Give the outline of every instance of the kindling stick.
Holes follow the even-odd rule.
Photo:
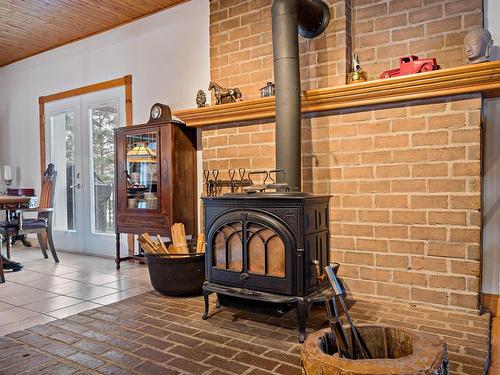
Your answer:
[[[199,233],[198,234],[196,248],[196,252],[199,253],[203,253],[204,251],[204,247],[203,249],[204,243],[204,233],[201,232]]]

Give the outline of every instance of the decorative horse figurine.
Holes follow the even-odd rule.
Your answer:
[[[237,88],[223,88],[217,83],[211,81],[209,85],[208,90],[213,90],[216,100],[217,105],[229,102],[235,102],[242,97],[240,90]]]

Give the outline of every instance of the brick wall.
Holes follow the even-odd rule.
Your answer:
[[[405,55],[414,54],[420,57],[436,57],[441,67],[450,67],[463,65],[466,61],[463,51],[463,40],[466,33],[472,29],[482,25],[483,19],[482,0],[460,0],[456,1],[434,0],[353,0],[353,17],[354,49],[358,52],[364,68],[373,67],[368,72],[371,79],[379,76],[380,72],[398,66],[398,58]]]
[[[342,274],[351,293],[472,309],[476,308],[479,289],[480,255],[480,121],[481,101],[479,97],[463,96],[330,113],[326,116],[302,119],[303,191],[332,194],[331,209],[332,259],[342,263]],[[399,56],[401,45],[422,56],[437,56],[441,67],[463,65],[463,36],[468,29],[482,25],[481,1],[410,0],[376,1],[368,0],[330,1],[332,20],[325,34],[313,41],[300,39],[302,89],[343,85],[351,48],[359,51],[365,68],[377,60],[369,75],[377,75]],[[273,77],[270,10],[271,0],[212,0],[211,5],[211,78],[224,86],[239,86],[245,98],[259,97],[258,89]],[[274,167],[274,123],[257,122],[248,125],[236,124],[204,130],[202,134],[204,168],[238,168],[257,169]],[[423,32],[411,34],[412,28]]]
[[[444,305],[460,306],[473,309],[476,305],[479,285],[480,201],[480,118],[481,98],[455,97],[443,101],[407,103],[403,106],[397,106],[329,116],[329,122],[312,126],[312,156],[325,162],[312,167],[312,191],[332,193],[331,207],[333,259],[343,264],[341,271],[350,290],[357,293]],[[328,141],[328,149],[314,143]]]

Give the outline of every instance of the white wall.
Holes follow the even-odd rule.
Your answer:
[[[38,97],[131,74],[133,81],[133,123],[142,123],[147,120],[150,107],[156,102],[168,104],[173,110],[194,107],[197,89],[208,87],[209,77],[209,2],[205,0],[193,0],[148,17],[109,31],[41,54],[4,67],[0,69],[0,165],[10,164],[21,168],[21,185],[39,187],[39,142]]]
[[[494,45],[492,53],[491,60],[500,60],[500,0],[484,0],[484,27],[489,30],[492,35],[494,41]]]
[[[483,234],[483,292],[493,294],[500,294],[500,99],[490,99],[485,101],[484,119],[484,174],[483,223],[484,227]],[[500,60],[500,0],[485,0],[485,27],[491,32],[494,42],[493,54],[490,60]]]

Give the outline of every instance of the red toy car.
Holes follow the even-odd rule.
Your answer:
[[[431,58],[419,59],[417,56],[411,55],[400,58],[400,67],[398,68],[382,72],[380,76],[381,79],[412,74],[417,73],[435,70],[440,69],[435,58]]]

